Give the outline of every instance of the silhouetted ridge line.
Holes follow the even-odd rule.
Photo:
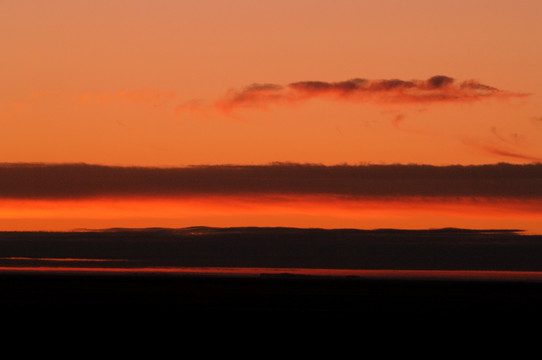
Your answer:
[[[238,227],[220,227],[198,226],[192,226],[190,227],[173,228],[161,227],[137,228],[125,228],[119,227],[115,228],[95,229],[75,229],[72,231],[58,231],[61,233],[80,232],[103,233],[174,233],[197,234],[228,234],[251,233],[258,234],[305,233],[324,233],[331,234],[335,233],[374,234],[410,234],[414,235],[419,234],[519,234],[525,230],[519,229],[471,229],[447,227],[443,228],[415,229],[385,228],[368,229],[348,228],[320,228],[314,227],[310,228],[288,227],[260,227],[256,226]]]
[[[366,230],[344,229],[262,228],[247,227],[221,228],[193,227],[184,229],[123,229],[83,232],[0,232],[0,266],[19,266],[22,258],[27,266],[32,258],[36,266],[43,266],[45,259],[93,259],[112,260],[108,262],[91,263],[99,267],[108,266],[128,268],[162,268],[195,267],[216,268],[347,269],[418,270],[487,270],[542,271],[542,236],[521,234],[508,230],[433,229],[423,230],[398,230],[388,229]],[[119,265],[118,259],[128,260]],[[85,262],[84,266],[90,266],[91,262]]]

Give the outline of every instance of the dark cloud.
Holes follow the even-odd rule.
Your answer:
[[[283,89],[282,85],[272,84],[261,84],[255,83],[246,87],[240,91],[231,90],[225,99],[219,100],[216,104],[221,110],[226,111],[230,110],[238,106],[252,106],[265,107],[267,104],[283,100],[285,96],[282,91]]]
[[[473,80],[468,80],[470,81],[465,81],[460,84],[460,89],[469,89],[496,93],[496,92],[500,92],[500,90],[494,87],[489,86],[478,82]]]
[[[308,81],[298,82],[292,83],[288,85],[290,88],[298,91],[313,92],[327,92],[348,93],[362,89],[367,83],[367,80],[363,79],[354,79],[345,81],[332,83],[319,81]]]
[[[454,81],[454,79],[446,76],[441,75],[437,75],[430,78],[426,81],[426,84],[431,88],[441,88],[446,86],[450,86]]]
[[[238,91],[230,91],[224,98],[216,103],[219,108],[227,111],[239,107],[263,107],[273,103],[287,104],[306,100],[311,98],[325,96],[326,98],[359,102],[414,103],[423,102],[427,103],[436,102],[457,102],[476,101],[486,98],[505,98],[515,96],[525,96],[525,94],[514,93],[501,90],[474,80],[468,80],[457,84],[453,78],[443,75],[437,75],[425,80],[411,80],[389,79],[370,80],[358,78],[339,82],[309,81],[294,82],[284,86],[273,84],[254,84]]]
[[[416,87],[416,83],[409,81],[405,81],[397,79],[393,79],[389,80],[383,80],[371,81],[368,88],[369,91],[387,91],[405,89]]]
[[[160,197],[206,195],[236,195],[281,194],[356,196],[383,196],[387,197],[406,196],[474,196],[542,198],[542,164],[519,165],[505,164],[473,166],[385,165],[340,165],[334,166],[295,164],[281,164],[245,166],[226,165],[212,166],[197,166],[177,168],[116,167],[80,164],[51,165],[43,164],[5,164],[0,166],[0,198],[37,199],[112,197]]]
[[[488,152],[502,157],[505,157],[517,159],[530,161],[535,162],[542,162],[542,158],[537,157],[519,153],[517,152],[507,150],[496,147],[488,146],[484,146],[483,149]]]

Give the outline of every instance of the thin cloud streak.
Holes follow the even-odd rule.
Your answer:
[[[469,102],[482,100],[488,98],[506,98],[528,95],[519,93],[504,91],[488,85],[483,84],[475,80],[469,80],[457,83],[453,78],[441,75],[437,75],[425,80],[408,80],[392,79],[370,80],[358,78],[339,82],[307,81],[294,82],[284,86],[276,84],[252,84],[241,90],[232,90],[223,98],[216,102],[216,107],[223,112],[228,113],[238,108],[264,108],[273,104],[289,104],[302,102],[315,98],[322,97],[338,101],[389,103],[424,103],[447,102]]]
[[[444,196],[465,197],[542,198],[542,164],[515,165],[507,164],[461,166],[397,165],[341,165],[331,166],[304,164],[283,164],[237,166],[233,165],[195,166],[174,168],[122,167],[76,164],[0,164],[0,199],[69,199],[111,197],[164,197],[212,195],[220,196],[259,195],[331,195],[350,197],[440,197]]]
[[[490,153],[500,156],[517,159],[530,161],[535,162],[542,162],[542,158],[527,155],[510,151],[489,146],[484,146],[484,150]]]
[[[466,138],[462,140],[462,143],[469,146],[490,154],[494,155],[500,158],[507,158],[520,160],[527,161],[534,163],[542,164],[542,158],[537,156],[527,154],[523,152],[509,149],[510,146],[515,145],[513,142],[501,137],[496,136],[500,143],[496,145],[494,143],[478,141],[471,139]]]

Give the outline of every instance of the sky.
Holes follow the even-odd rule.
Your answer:
[[[62,1],[0,0],[0,163],[95,164],[117,167],[183,167],[197,165],[260,165],[284,163],[357,166],[361,164],[419,164],[440,166],[508,163],[520,165],[542,162],[542,147],[542,2],[535,0],[375,1],[319,0],[259,1],[85,0]],[[206,197],[187,203],[186,198],[108,197],[77,199],[16,199],[5,193],[0,201],[0,229],[58,229],[117,226],[266,225],[346,227],[426,227],[439,226],[539,228],[540,196],[536,195],[527,215],[492,199],[490,208],[471,209],[477,203],[470,198],[468,209],[447,197],[447,202],[401,200],[403,206],[356,202],[358,211],[352,211],[351,203],[319,199],[317,207],[306,199],[275,202],[253,196],[249,203]]]

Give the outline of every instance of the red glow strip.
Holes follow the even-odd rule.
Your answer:
[[[100,259],[78,258],[43,258],[21,257],[0,257],[0,260],[13,260],[36,261],[43,261],[66,262],[107,262],[126,261],[130,261],[126,259]]]
[[[131,268],[81,267],[5,267],[0,267],[0,271],[9,272],[52,272],[95,273],[144,274],[169,274],[218,275],[250,275],[254,276],[265,275],[282,275],[286,274],[295,275],[333,276],[356,276],[364,278],[431,279],[496,280],[535,280],[542,281],[542,272],[534,271],[512,271],[448,270],[376,270],[354,269],[317,269],[295,268],[231,268],[209,267],[179,267],[169,268],[153,267]]]

